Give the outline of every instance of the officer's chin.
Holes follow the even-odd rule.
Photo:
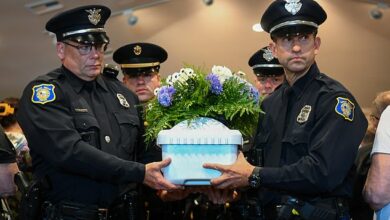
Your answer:
[[[139,93],[137,91],[137,95],[139,99],[139,100],[141,103],[145,103],[152,99],[152,98],[155,96],[147,93],[143,93],[145,92]]]

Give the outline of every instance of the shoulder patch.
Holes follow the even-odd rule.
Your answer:
[[[340,115],[346,120],[351,121],[353,121],[354,117],[354,110],[355,106],[354,103],[347,98],[343,97],[336,97],[337,103],[335,107],[335,112]]]
[[[43,104],[54,101],[56,98],[55,91],[54,93],[55,86],[52,84],[41,84],[37,85],[32,88],[33,92],[32,94],[31,101],[34,103]]]

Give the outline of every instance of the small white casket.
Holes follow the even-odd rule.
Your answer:
[[[219,171],[210,169],[206,169],[201,166],[205,163],[218,163],[227,165],[234,163],[237,157],[237,153],[238,145],[242,145],[243,141],[241,133],[237,130],[231,130],[220,122],[214,119],[203,117],[192,120],[189,125],[187,120],[179,123],[169,130],[163,130],[158,133],[157,144],[162,147],[162,159],[171,158],[172,161],[170,165],[163,169],[164,177],[175,184],[184,185],[210,185],[210,179],[215,178],[221,175]]]

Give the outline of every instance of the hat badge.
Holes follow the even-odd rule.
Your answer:
[[[142,47],[138,45],[136,45],[133,49],[134,54],[138,56],[139,55],[142,53]]]
[[[274,59],[274,57],[271,50],[268,48],[262,50],[265,52],[263,54],[263,58],[267,61],[269,62]]]
[[[298,13],[302,6],[302,2],[301,4],[300,0],[285,0],[286,2],[285,7],[287,11],[293,15],[296,15],[294,14]]]
[[[88,18],[91,23],[95,25],[97,25],[101,19],[101,14],[100,16],[101,9],[97,9],[93,8],[85,11],[89,13]]]

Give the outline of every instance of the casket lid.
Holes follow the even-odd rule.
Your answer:
[[[219,121],[211,118],[204,117],[200,117],[188,123],[188,120],[183,121],[168,130],[163,130],[159,132],[157,139],[157,145],[174,144],[180,144],[184,145],[188,144],[211,144],[215,145],[226,144],[242,145],[243,141],[242,134],[237,130],[231,130]]]

